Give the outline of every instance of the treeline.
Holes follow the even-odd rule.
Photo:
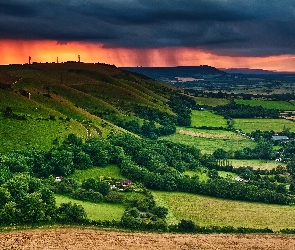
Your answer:
[[[139,121],[135,120],[127,121],[119,120],[114,122],[119,126],[129,131],[142,136],[146,138],[152,139],[156,139],[161,136],[165,136],[176,132],[176,126],[190,126],[191,122],[191,109],[196,108],[196,104],[193,98],[183,95],[175,94],[169,99],[168,104],[172,110],[176,115],[169,114],[165,112],[145,106],[140,105],[136,105],[134,109],[135,115],[144,120],[142,126]]]
[[[162,143],[162,147],[166,143],[169,145],[169,149],[173,148],[171,142],[157,142],[139,140],[135,140],[131,137],[123,136],[124,139],[116,137],[116,141],[112,143],[123,148],[124,153],[118,160],[118,164],[121,169],[122,174],[130,179],[138,181],[142,183],[147,187],[153,189],[169,191],[180,191],[200,194],[229,199],[237,200],[258,201],[267,203],[286,204],[292,204],[295,202],[294,197],[288,195],[286,191],[281,188],[269,190],[265,186],[248,183],[242,183],[237,181],[218,178],[212,178],[206,182],[201,182],[197,176],[191,177],[181,174],[185,170],[197,168],[202,165],[209,168],[212,163],[207,156],[200,156],[198,151],[194,148],[182,145],[182,150],[178,149],[179,154],[176,150],[164,150],[158,145]],[[182,165],[177,164],[173,165],[178,156]],[[174,152],[175,156],[171,156],[170,152]],[[140,148],[144,148],[146,150],[141,152]]]
[[[98,139],[93,138],[83,142],[74,135],[70,135],[59,147],[53,149],[48,152],[37,152],[32,150],[25,152],[13,152],[6,155],[1,155],[0,184],[7,182],[15,173],[26,172],[38,177],[48,177],[49,175],[62,176],[67,176],[73,173],[75,169],[84,169],[94,166],[103,166],[110,163],[118,164],[122,174],[133,181],[141,182],[145,187],[158,190],[173,191],[180,191],[201,194],[229,199],[233,199],[282,204],[290,204],[294,203],[294,197],[289,195],[284,189],[270,189],[266,186],[256,184],[251,182],[245,183],[241,183],[230,179],[214,178],[214,173],[208,182],[201,182],[197,176],[191,177],[184,175],[183,172],[187,170],[196,170],[203,166],[213,170],[216,165],[216,160],[205,155],[200,155],[200,151],[193,147],[163,140],[157,140],[139,139],[129,135],[110,136],[108,139]],[[84,188],[87,192],[84,194],[91,196],[91,194],[87,194],[88,190]]]
[[[279,112],[278,110],[270,109],[263,108],[262,106],[256,106],[254,107],[249,105],[239,104],[235,103],[232,99],[231,102],[225,105],[221,105],[213,108],[214,111],[218,114],[223,116],[228,119],[229,118],[279,118]]]
[[[218,92],[214,91],[211,92],[198,90],[192,89],[186,89],[185,92],[189,94],[193,94],[194,96],[207,97],[217,98],[230,99],[238,99],[242,98],[244,100],[250,100],[253,98],[257,99],[257,98],[261,99],[286,101],[294,100],[295,98],[295,94],[293,93],[284,93],[278,94],[273,93],[267,94],[262,94],[256,93],[258,94],[238,93],[230,93],[219,91]]]

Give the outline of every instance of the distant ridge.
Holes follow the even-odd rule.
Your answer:
[[[225,69],[219,69],[227,73],[232,74],[295,74],[295,72],[286,72],[274,71],[261,69],[257,69],[241,68],[229,68]]]
[[[159,79],[162,77],[174,78],[175,77],[188,77],[188,76],[192,77],[196,77],[202,75],[226,75],[227,73],[214,67],[207,65],[201,65],[199,66],[187,66],[165,67],[122,67],[121,69],[127,70],[133,72],[141,74],[146,75],[154,79]]]

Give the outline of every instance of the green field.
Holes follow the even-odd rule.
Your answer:
[[[210,179],[208,175],[201,170],[201,171],[198,172],[194,171],[186,171],[182,174],[185,175],[187,175],[191,177],[196,176],[198,176],[200,182],[206,182]],[[232,179],[237,177],[238,175],[234,173],[223,171],[218,171],[218,175],[223,178],[230,178]]]
[[[191,122],[191,126],[194,127],[204,126],[215,127],[227,127],[227,122],[225,118],[219,115],[214,114],[210,111],[204,111],[192,110]]]
[[[100,179],[100,177],[111,177],[117,179],[124,179],[124,176],[121,175],[120,170],[116,165],[113,165],[112,164],[102,167],[94,167],[89,169],[83,170],[76,170],[75,172],[71,177],[80,182],[81,182],[86,179],[91,178]]]
[[[203,105],[207,105],[213,107],[215,107],[221,105],[225,105],[229,103],[230,101],[227,99],[218,98],[204,97],[196,97],[194,98],[197,104]]]
[[[198,225],[203,226],[215,225],[218,226],[229,226],[255,228],[270,228],[274,230],[279,230],[285,228],[294,228],[294,221],[290,218],[295,218],[295,207],[293,206],[269,205],[271,204],[254,203],[238,201],[226,200],[198,195],[176,192],[167,192],[153,191],[153,194],[158,204],[164,205],[169,209],[168,220],[169,225],[179,222],[181,219],[192,220]]]
[[[251,132],[256,130],[267,131],[271,131],[280,132],[284,130],[284,128],[289,128],[291,132],[295,132],[295,123],[292,121],[287,120],[283,119],[258,119],[260,118],[244,119],[241,118],[237,119],[233,119],[233,124],[235,129],[239,129],[245,133],[251,133]]]
[[[125,206],[122,204],[99,203],[95,203],[83,201],[72,199],[68,197],[60,195],[55,195],[56,201],[57,206],[58,206],[62,203],[66,203],[70,202],[82,205],[85,210],[86,213],[88,218],[92,220],[120,220],[125,210]]]
[[[271,170],[279,165],[284,166],[286,166],[286,164],[281,162],[270,161],[260,160],[246,160],[230,159],[230,163],[235,167],[237,168],[243,166],[249,166],[253,168],[253,169],[257,169],[259,168],[263,170]]]
[[[171,135],[163,137],[160,138],[164,139],[169,140],[173,142],[180,143],[188,145],[193,146],[201,150],[201,153],[213,153],[216,149],[221,148],[228,152],[233,152],[239,150],[241,150],[246,147],[254,148],[256,144],[256,143],[250,140],[235,138],[237,139],[229,139],[223,138],[223,139],[193,136],[192,135],[176,133],[176,134]],[[221,131],[224,132],[228,132],[226,131]]]
[[[264,108],[269,109],[288,110],[295,110],[295,105],[293,105],[285,101],[280,101],[262,100],[245,100],[235,99],[235,101],[237,104],[241,104],[253,106],[261,106]]]

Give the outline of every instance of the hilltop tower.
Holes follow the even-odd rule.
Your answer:
[[[29,64],[31,64],[31,56],[29,56]]]
[[[80,64],[80,55],[78,55],[78,61]]]
[[[58,56],[56,62],[59,63],[58,58]]]

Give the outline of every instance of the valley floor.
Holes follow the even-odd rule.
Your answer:
[[[196,249],[218,249],[220,250],[225,249],[229,250],[236,249],[251,249],[262,250],[266,249],[279,250],[293,250],[295,245],[295,235],[246,235],[220,234],[200,235],[178,234],[135,233],[117,232],[113,232],[85,229],[44,229],[42,230],[35,230],[17,231],[6,233],[0,233],[0,249],[20,249],[24,250],[31,249],[66,249],[70,250],[97,249],[104,249],[108,250],[113,249],[143,249],[147,250],[158,249],[179,249],[183,250]]]

